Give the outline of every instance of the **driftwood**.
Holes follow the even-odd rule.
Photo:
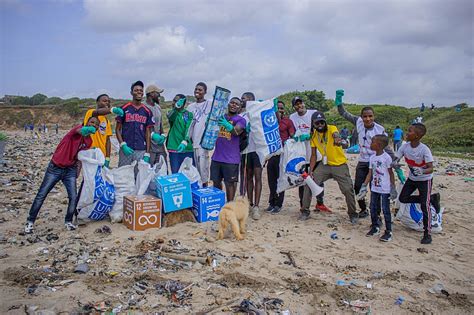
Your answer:
[[[280,251],[280,253],[285,255],[287,256],[289,260],[289,264],[290,264],[296,268],[298,268],[295,262],[293,255],[292,256],[291,252],[287,251]]]
[[[188,255],[177,254],[168,252],[161,251],[159,255],[167,258],[176,260],[194,262],[198,262],[204,265],[210,265],[213,259],[209,256],[205,257],[201,257]]]

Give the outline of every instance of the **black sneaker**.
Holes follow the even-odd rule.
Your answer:
[[[430,234],[425,233],[422,239],[421,240],[421,244],[430,244],[432,243],[432,239]]]
[[[359,212],[358,217],[361,218],[365,218],[369,216],[369,212],[367,210],[363,210]]]
[[[371,227],[370,231],[365,235],[368,237],[380,234],[380,228],[378,227]]]
[[[276,206],[272,209],[271,214],[278,214],[282,209],[281,207],[277,206]]]
[[[268,206],[265,210],[265,212],[271,213],[273,211],[274,207],[275,206],[270,206],[272,205]]]
[[[303,210],[298,218],[299,221],[305,221],[309,219],[310,215],[310,211],[308,210]]]
[[[380,237],[380,241],[387,242],[391,241],[392,239],[392,232],[390,231],[385,231],[383,235]]]
[[[350,221],[352,225],[356,225],[358,222],[358,218],[359,217],[355,216],[351,218],[350,217]]]

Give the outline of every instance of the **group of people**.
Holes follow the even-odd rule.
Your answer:
[[[34,123],[25,123],[24,126],[24,130],[25,132],[30,131],[33,133],[35,128]],[[44,122],[43,124],[39,124],[37,130],[40,134],[42,132],[44,133],[48,133],[48,128]],[[57,135],[59,130],[59,125],[56,122],[55,126],[54,124],[55,132]]]
[[[201,147],[201,142],[213,101],[206,99],[207,85],[200,81],[194,88],[194,103],[188,104],[185,94],[178,94],[173,98],[171,110],[166,114],[170,127],[167,135],[163,129],[163,114],[160,105],[160,97],[164,90],[155,85],[144,86],[143,82],[137,81],[131,85],[132,100],[120,107],[110,107],[110,98],[107,94],[98,95],[96,108],[88,110],[81,125],[76,126],[63,138],[53,155],[38,193],[31,207],[25,228],[25,233],[32,233],[34,222],[44,200],[49,192],[60,179],[67,188],[69,202],[65,222],[66,228],[72,230],[76,228],[72,221],[76,204],[77,152],[93,147],[100,148],[105,156],[105,167],[110,167],[111,141],[112,130],[107,115],[114,114],[116,121],[116,135],[120,146],[118,166],[130,165],[134,161],[142,160],[153,165],[159,162],[161,157],[169,164],[172,173],[176,173],[185,158],[191,158],[200,175],[204,187],[211,184],[220,189],[225,185],[227,201],[233,200],[237,192],[238,182],[240,194],[248,197],[251,208],[251,217],[257,221],[261,216],[262,171],[266,165],[268,175],[269,199],[265,211],[274,214],[281,212],[284,201],[284,192],[277,192],[277,182],[280,175],[280,155],[273,156],[262,165],[257,153],[246,107],[247,103],[256,99],[252,92],[246,92],[240,97],[232,97],[228,104],[227,111],[219,121],[219,132],[213,153]],[[303,99],[297,96],[290,101],[295,112],[287,117],[284,103],[276,99],[274,108],[278,121],[282,147],[290,139],[304,143],[306,150],[306,164],[302,170],[311,175],[318,185],[323,186],[325,181],[333,177],[345,198],[350,221],[355,225],[360,218],[371,216],[372,222],[368,236],[379,234],[381,221],[380,214],[383,210],[386,230],[380,240],[390,242],[392,235],[389,197],[396,198],[394,170],[400,180],[405,183],[399,198],[402,203],[420,203],[423,213],[425,233],[421,242],[425,244],[431,243],[429,208],[433,167],[433,159],[429,148],[419,141],[427,131],[423,124],[415,123],[408,128],[407,142],[399,147],[396,153],[391,150],[384,127],[375,122],[375,113],[372,107],[364,107],[359,117],[345,111],[342,100],[345,91],[337,90],[335,101],[339,114],[354,125],[357,132],[360,151],[354,182],[352,181],[344,150],[348,145],[347,137],[342,137],[335,125],[329,125],[323,112],[306,108]],[[311,190],[305,185],[299,187],[300,213],[299,220],[307,220],[310,216]],[[332,211],[324,204],[324,192],[316,197],[315,211],[330,212]],[[399,163],[403,156],[410,169],[409,179],[405,179]],[[370,187],[371,199],[369,209],[364,197]],[[420,192],[416,197],[411,194],[416,190]],[[360,211],[356,207],[356,196]]]

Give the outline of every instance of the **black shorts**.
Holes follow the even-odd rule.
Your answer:
[[[239,164],[233,164],[214,161],[211,161],[210,172],[210,179],[215,183],[220,183],[223,178],[225,183],[234,183],[238,181],[239,169]]]
[[[261,166],[260,160],[256,152],[251,152],[246,154],[247,157],[246,168],[251,169],[258,168],[262,168],[262,164]]]

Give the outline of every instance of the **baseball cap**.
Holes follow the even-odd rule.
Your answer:
[[[165,90],[155,85],[151,85],[147,86],[147,87],[145,91],[145,94],[148,94],[152,92],[163,93],[164,91]]]
[[[296,97],[293,97],[292,101],[292,105],[293,107],[296,103],[296,102],[300,101],[303,102],[303,100],[298,96],[294,96]]]
[[[142,81],[138,81],[134,82],[131,86],[131,90],[133,90],[134,87],[137,86],[141,86],[143,89],[144,85]]]
[[[312,114],[311,119],[313,121],[326,121],[326,119],[324,113],[317,111]]]

